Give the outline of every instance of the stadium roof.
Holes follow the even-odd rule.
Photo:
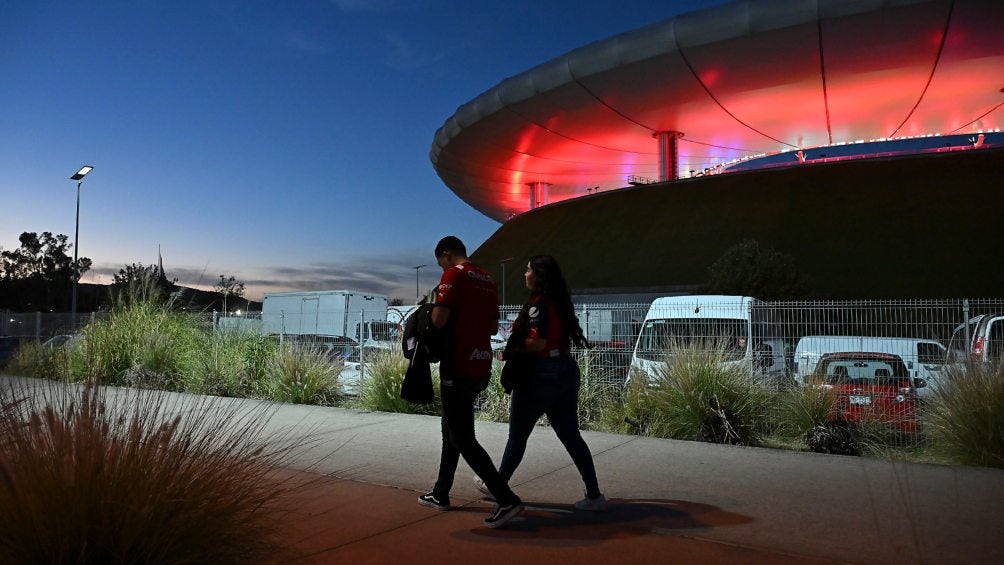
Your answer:
[[[1004,1],[992,0],[746,0],[680,16],[587,45],[504,81],[462,106],[436,133],[430,155],[438,175],[460,198],[489,217],[503,221],[530,208],[530,183],[545,183],[551,203],[627,185],[629,176],[659,179],[659,151],[654,132],[679,131],[680,177],[744,157],[877,139],[1000,131],[1004,109]]]

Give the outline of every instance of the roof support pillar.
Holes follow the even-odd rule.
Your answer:
[[[659,181],[662,182],[679,179],[679,159],[678,140],[683,137],[684,133],[676,131],[659,131],[652,135],[658,140],[659,170]]]
[[[529,209],[532,210],[544,205],[548,204],[549,194],[549,183],[537,181],[537,182],[526,183],[529,188]]]

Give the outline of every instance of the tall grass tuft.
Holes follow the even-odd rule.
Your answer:
[[[510,408],[510,395],[505,393],[504,388],[501,383],[501,372],[504,362],[497,360],[493,360],[491,379],[487,388],[479,396],[477,404],[478,408],[476,415],[478,419],[489,421],[505,423],[509,422]]]
[[[249,411],[218,401],[146,391],[116,391],[90,385],[80,386],[7,379],[0,388],[0,509],[0,563],[246,563],[274,559],[285,552],[280,525],[287,512],[282,503],[288,484],[279,480],[276,471],[296,451],[296,441],[263,440],[263,432],[271,416],[265,403]]]
[[[408,360],[398,348],[367,354],[365,374],[360,378],[358,389],[359,393],[355,404],[360,408],[367,410],[402,413],[425,414],[432,415],[441,413],[441,401],[438,383],[438,370],[434,367],[432,371],[432,377],[435,399],[432,404],[425,405],[413,404],[400,398],[401,387],[408,364]]]
[[[198,357],[194,374],[184,376],[184,387],[186,391],[230,397],[269,397],[271,390],[268,385],[267,378],[270,361],[279,354],[279,347],[276,341],[258,332],[237,328],[218,328],[206,338],[202,351]]]
[[[322,349],[312,345],[292,342],[284,344],[268,362],[266,386],[269,390],[269,398],[279,402],[304,404],[333,405],[340,396],[338,379],[343,367],[340,361],[332,361]]]
[[[61,380],[69,371],[69,354],[66,347],[46,347],[41,343],[33,341],[25,343],[19,347],[14,357],[8,365],[5,372],[9,374],[32,378]]]
[[[763,385],[751,379],[744,364],[733,361],[727,347],[720,340],[701,345],[674,344],[656,374],[650,379],[641,378],[628,393],[628,400],[640,403],[635,410],[640,420],[637,425],[650,435],[662,437],[744,445],[757,444],[763,433],[768,395]]]
[[[992,365],[973,363],[963,367],[945,367],[949,378],[938,388],[927,414],[926,429],[936,450],[954,462],[969,465],[1004,468],[1004,363]]]
[[[78,345],[70,349],[70,380],[93,380],[100,384],[126,385],[179,391],[183,386],[183,375],[193,375],[206,333],[192,317],[172,311],[169,306],[152,301],[133,300],[115,307],[108,318],[96,321],[83,328]]]
[[[580,386],[578,398],[578,421],[580,429],[605,429],[601,423],[605,418],[605,412],[616,411],[616,407],[620,402],[621,384],[617,382],[611,369],[594,362],[594,353],[590,350],[586,350],[577,356],[580,375]]]

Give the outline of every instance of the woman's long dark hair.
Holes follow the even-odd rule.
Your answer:
[[[534,276],[534,281],[527,304],[536,296],[543,296],[554,304],[560,317],[563,334],[562,340],[580,347],[588,348],[589,346],[575,313],[568,286],[556,260],[551,255],[536,255],[530,258],[529,264]]]

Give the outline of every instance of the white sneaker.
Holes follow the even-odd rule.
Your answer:
[[[598,497],[594,498],[585,497],[574,504],[575,508],[580,510],[597,512],[605,509],[607,505],[607,498],[601,494]]]
[[[478,491],[485,495],[485,498],[491,501],[495,501],[494,497],[484,482],[480,477],[474,477],[473,481],[475,486]]]

